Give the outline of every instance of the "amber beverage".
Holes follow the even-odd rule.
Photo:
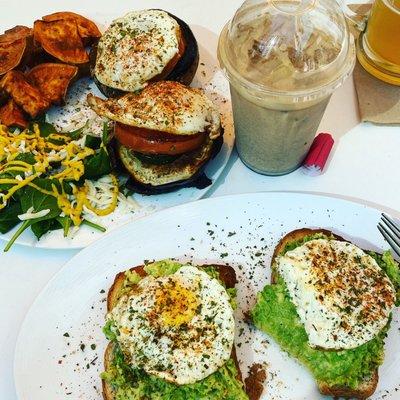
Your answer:
[[[358,43],[357,55],[360,62],[367,71],[376,77],[391,84],[400,85],[400,0],[375,0],[368,20],[365,32],[361,34]]]

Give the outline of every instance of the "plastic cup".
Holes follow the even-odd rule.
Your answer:
[[[257,172],[268,175],[281,175],[289,173],[300,166],[310,147],[332,93],[339,87],[352,71],[355,61],[354,41],[349,32],[344,15],[339,5],[331,0],[303,1],[251,0],[244,3],[221,33],[218,48],[218,59],[229,80],[230,84],[237,150],[241,159],[248,167]]]

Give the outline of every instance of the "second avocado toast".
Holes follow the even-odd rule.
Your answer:
[[[271,284],[264,287],[257,297],[257,303],[250,313],[255,326],[273,338],[281,348],[309,369],[316,381],[320,392],[326,395],[364,399],[373,394],[378,382],[378,368],[384,361],[384,340],[390,325],[391,311],[398,300],[400,284],[400,275],[398,265],[393,259],[389,252],[379,254],[370,251],[364,252],[342,238],[324,230],[299,229],[284,236],[275,249],[271,264]],[[354,261],[359,269],[351,272],[352,287],[340,286],[333,292],[324,292],[325,298],[320,294],[317,300],[322,304],[334,296],[339,297],[344,293],[352,293],[351,299],[367,299],[366,304],[349,302],[343,309],[345,315],[356,314],[361,325],[352,330],[345,317],[338,321],[337,332],[348,333],[348,338],[355,337],[355,331],[366,333],[363,311],[366,315],[376,303],[381,312],[375,319],[381,318],[381,327],[369,341],[358,337],[362,344],[356,346],[334,345],[341,339],[334,333],[332,348],[323,348],[310,344],[310,332],[306,332],[303,321],[307,321],[307,313],[313,313],[309,306],[313,301],[309,296],[304,310],[294,304],[292,295],[296,291],[289,292],[287,283],[282,275],[282,256],[292,264],[293,270],[299,265],[295,250],[303,256],[314,245],[333,247],[339,241],[338,247],[358,252],[352,258],[341,258],[340,252],[324,253],[311,253],[303,259],[307,262],[311,262],[311,266],[319,265],[328,270],[335,271],[335,279],[317,280],[317,286],[331,288],[339,278],[342,285],[346,281],[340,277],[340,271]],[[368,271],[367,277],[379,288],[375,297],[364,297],[371,295],[372,291],[358,283],[358,278],[369,265],[375,266],[376,277]],[[329,323],[316,317],[310,329],[316,331],[321,327],[321,333]],[[292,285],[286,273],[291,288],[300,290],[302,286],[299,280]],[[305,286],[314,284],[311,277]],[[296,303],[300,303],[294,294]],[[374,319],[370,324],[377,323]]]

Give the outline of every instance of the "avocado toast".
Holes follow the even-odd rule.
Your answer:
[[[233,268],[225,265],[207,265],[196,267],[184,265],[174,261],[165,260],[130,269],[117,275],[113,284],[108,293],[107,302],[108,317],[104,332],[111,341],[106,350],[104,359],[105,371],[102,375],[103,385],[103,393],[105,400],[145,400],[218,400],[223,398],[229,400],[258,400],[253,396],[248,397],[243,387],[242,378],[235,352],[234,345],[229,348],[226,360],[213,373],[205,372],[205,377],[187,384],[178,384],[172,381],[179,378],[178,374],[172,376],[166,375],[164,379],[153,373],[146,372],[143,367],[134,366],[127,351],[127,347],[123,345],[123,335],[119,330],[124,329],[116,322],[115,311],[119,304],[128,296],[135,292],[146,292],[145,285],[137,286],[142,281],[149,278],[153,282],[160,278],[164,280],[192,267],[192,272],[202,274],[205,272],[213,281],[217,280],[229,296],[230,302],[234,308],[235,300],[235,290],[236,276]],[[212,359],[215,354],[204,354],[205,359],[208,364],[206,369],[212,368]],[[178,318],[185,318],[186,310],[190,308],[190,304],[184,307],[185,311],[179,313]],[[197,305],[196,310],[207,309],[205,302]],[[187,370],[196,371],[196,364],[194,360]],[[176,305],[169,303],[168,308],[169,314]],[[190,331],[191,320],[184,329]],[[170,369],[174,372],[179,371],[177,367]],[[190,298],[190,293],[186,293],[184,298]],[[150,339],[146,351],[152,343]],[[160,371],[164,373],[163,368],[157,367]],[[174,290],[179,286],[174,283]],[[158,311],[159,316],[165,311]],[[177,300],[176,293],[173,298]],[[190,351],[185,347],[185,352]]]
[[[362,324],[352,327],[345,315],[353,315],[361,305],[357,303],[343,308],[344,315],[335,328],[331,327],[330,333],[335,333],[330,337],[325,337],[327,344],[323,346],[318,342],[329,323],[315,314],[315,310],[300,307],[301,295],[297,296],[293,288],[302,288],[301,283],[290,281],[290,267],[285,270],[282,266],[285,261],[290,261],[294,271],[298,265],[298,253],[306,254],[307,246],[323,245],[329,247],[340,247],[353,250],[355,246],[327,230],[300,229],[289,233],[276,245],[271,264],[271,285],[267,285],[257,296],[257,302],[250,315],[255,326],[273,338],[283,349],[309,369],[316,381],[321,394],[339,397],[365,399],[375,391],[378,380],[378,368],[384,360],[384,340],[390,324],[390,313],[399,294],[400,278],[398,266],[388,251],[380,255],[374,252],[364,252],[359,248],[352,259],[355,264],[350,266],[350,279],[353,283],[352,288],[342,286],[334,295],[340,297],[344,293],[349,292],[361,298],[369,290],[354,282],[362,275],[364,263],[378,266],[375,270],[379,279],[374,280],[381,290],[378,300],[370,298],[369,303],[380,307],[380,316],[370,321],[370,331],[366,330],[367,323],[360,317]],[[332,263],[324,264],[317,253],[317,265],[330,265],[332,271],[340,270],[341,262],[349,259],[339,257]],[[349,339],[361,341],[359,345],[349,345]],[[332,297],[324,292],[326,298],[320,297],[322,304]],[[308,261],[315,262],[315,258],[308,253]],[[369,340],[363,340],[368,334],[372,335]],[[310,304],[314,301],[309,295],[308,299]],[[382,327],[378,331],[378,321]],[[362,332],[357,337],[356,332]],[[318,323],[322,327],[320,332]],[[329,284],[337,281],[331,280]],[[312,317],[310,322],[308,316]]]

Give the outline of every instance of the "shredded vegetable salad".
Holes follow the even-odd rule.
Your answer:
[[[66,237],[69,233],[71,227],[79,227],[82,223],[104,231],[102,227],[90,221],[90,216],[106,216],[114,211],[121,196],[118,179],[113,172],[107,145],[108,135],[108,124],[104,124],[102,138],[82,133],[83,128],[67,133],[59,133],[50,123],[43,121],[37,121],[24,130],[10,129],[0,124],[0,232],[5,234],[20,223],[21,224],[4,250],[7,251],[23,231],[30,228],[38,239],[46,233],[56,229],[63,229]]]

